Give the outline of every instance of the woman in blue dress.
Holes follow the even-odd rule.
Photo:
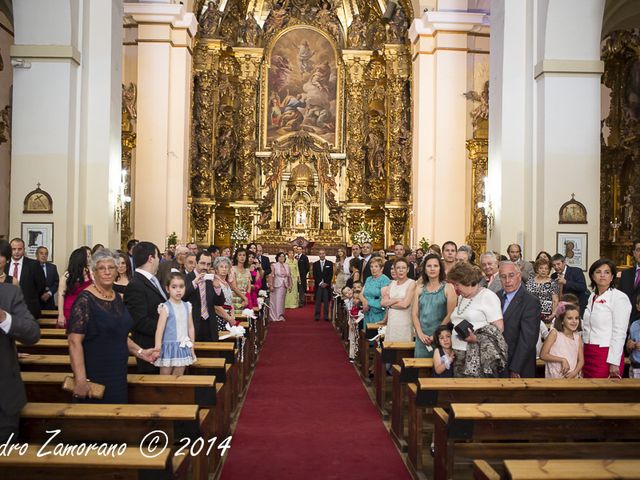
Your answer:
[[[366,325],[372,323],[378,323],[383,321],[385,316],[385,311],[381,305],[381,300],[382,296],[381,292],[382,288],[390,284],[391,280],[387,276],[382,273],[384,265],[383,259],[379,257],[372,257],[369,262],[371,274],[366,280],[362,293],[362,300],[364,316],[363,329],[366,329]]]
[[[134,323],[121,297],[112,289],[117,273],[117,260],[109,250],[100,249],[92,256],[93,283],[79,294],[72,307],[67,326],[70,359],[75,381],[73,396],[76,401],[96,403],[127,403],[127,372],[129,355],[133,355],[152,363],[158,356],[152,349],[141,349],[128,335]],[[90,382],[105,385],[105,391],[102,399],[91,399]]]
[[[424,258],[422,274],[416,289],[412,313],[413,323],[416,333],[416,343],[414,355],[417,358],[432,358],[434,350],[434,333],[438,326],[446,322],[456,305],[457,298],[453,286],[445,281],[445,271],[443,263],[439,256],[435,254],[430,254]]]

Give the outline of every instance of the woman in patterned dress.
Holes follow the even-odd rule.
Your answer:
[[[233,304],[236,314],[241,314],[243,309],[248,305],[248,298],[252,290],[251,275],[249,271],[249,266],[246,249],[240,248],[233,254],[233,263],[232,272],[236,289],[234,289]]]
[[[547,259],[542,256],[534,263],[534,268],[535,276],[529,279],[526,283],[526,289],[531,293],[538,298],[540,302],[542,319],[546,324],[553,320],[552,314],[555,310],[559,300],[559,288],[556,280],[551,279],[550,275],[551,269],[551,264]]]

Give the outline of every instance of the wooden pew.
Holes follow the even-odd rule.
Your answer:
[[[506,404],[502,403],[464,404],[453,403],[450,415],[440,408],[434,409],[435,433],[434,480],[452,479],[456,454],[468,458],[497,460],[507,458],[529,459],[550,458],[637,458],[640,445],[640,403],[544,403]]]
[[[41,339],[50,338],[67,338],[66,330],[58,328],[46,328],[48,327],[43,328],[43,324],[44,323],[40,322],[40,327],[41,325],[40,331]]]
[[[365,383],[370,384],[371,382],[369,375],[370,357],[370,340],[378,335],[378,329],[383,325],[375,323],[376,324],[367,324],[366,330],[359,330],[359,348],[358,352],[361,376]]]
[[[417,472],[421,471],[423,423],[425,409],[429,412],[436,407],[447,408],[453,403],[489,403],[510,402],[535,403],[542,402],[573,403],[585,400],[616,403],[633,402],[640,397],[640,380],[634,379],[486,379],[460,378],[448,379],[440,378],[419,378],[417,384],[409,384],[407,389],[409,410],[408,427],[408,463],[410,470]]]
[[[391,342],[383,341],[381,347],[377,347],[374,352],[374,385],[376,405],[384,418],[388,415],[385,404],[386,379],[387,377],[385,365],[387,364],[396,365],[400,363],[403,358],[413,356],[415,349],[415,342]]]
[[[59,314],[59,312],[56,308],[56,310],[41,310],[41,316],[44,318],[52,318],[57,319]]]
[[[57,323],[57,319],[51,318],[39,318],[38,320],[38,324],[39,324],[41,328],[49,328],[58,330],[62,332],[66,333],[66,330],[61,328],[62,329],[57,329],[56,327]]]
[[[38,450],[43,446],[31,444],[22,455],[17,451],[13,451],[10,455],[0,456],[0,468],[3,480],[40,480],[85,478],[89,473],[92,478],[115,478],[125,480],[141,480],[145,479],[164,480],[187,480],[187,456],[173,457],[170,448],[152,458],[147,458],[140,454],[139,446],[128,446],[122,455],[113,456],[109,455],[101,455],[94,451],[86,455],[79,456],[67,455],[54,455],[38,456]]]
[[[430,376],[433,368],[433,358],[403,358],[400,363],[392,367],[392,406],[390,431],[393,441],[401,451],[406,451],[407,447],[407,443],[405,439],[404,417],[405,407],[405,400],[404,389],[409,382],[416,382],[420,376]]]
[[[513,480],[542,480],[551,479],[562,480],[579,479],[583,480],[610,479],[640,479],[640,459],[630,460],[614,459],[616,460],[584,459],[586,460],[505,460],[504,464],[509,478]]]

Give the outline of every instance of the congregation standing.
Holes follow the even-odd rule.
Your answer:
[[[623,376],[625,353],[630,361],[629,376],[640,378],[640,240],[632,244],[633,267],[618,273],[614,262],[600,258],[588,268],[589,288],[581,269],[567,264],[565,256],[541,251],[532,262],[525,260],[520,244],[510,244],[505,255],[487,251],[478,256],[469,246],[448,242],[409,252],[403,244],[395,244],[389,259],[369,242],[336,251],[335,262],[327,258],[325,248],[317,249],[318,259],[312,263],[301,244],[269,257],[258,243],[233,250],[214,246],[201,250],[194,242],[162,251],[151,242],[131,240],[124,251],[112,252],[101,245],[73,250],[62,275],[49,260],[46,247],[37,248],[35,260],[25,256],[25,242],[16,238],[9,243],[0,240],[0,323],[3,338],[30,344],[39,340],[33,328],[42,309],[58,308],[57,327],[67,329],[72,370],[76,381],[74,393],[75,401],[92,401],[88,379],[108,386],[102,402],[123,403],[127,401],[126,378],[128,355],[136,356],[138,373],[179,373],[196,360],[192,344],[197,341],[217,341],[220,332],[234,325],[239,313],[260,309],[259,297],[268,297],[271,321],[285,321],[286,309],[299,308],[313,295],[315,320],[333,320],[332,302],[345,306],[349,319],[349,359],[354,360],[359,331],[369,324],[384,326],[383,337],[389,341],[415,341],[415,357],[434,357],[434,376],[527,378],[535,376],[537,356],[546,362],[545,376],[555,378],[599,378]],[[15,418],[25,399],[18,395],[9,403],[4,392],[0,397],[0,437],[15,428]]]

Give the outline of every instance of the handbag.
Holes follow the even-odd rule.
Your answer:
[[[104,395],[105,390],[105,386],[101,384],[92,382],[87,379],[89,386],[91,398],[98,399],[102,399]],[[62,389],[69,392],[73,392],[75,389],[75,378],[71,376],[67,376],[64,380],[62,385]]]
[[[466,320],[462,320],[461,322],[457,324],[454,328],[460,339],[465,340],[469,335],[469,329],[474,330],[474,329],[471,323]]]

